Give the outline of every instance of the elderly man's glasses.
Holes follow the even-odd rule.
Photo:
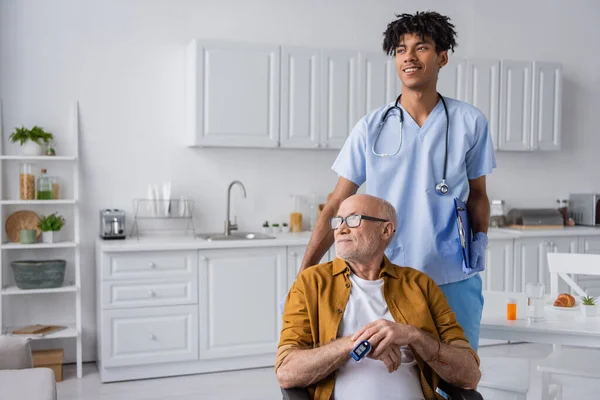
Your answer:
[[[344,218],[339,216],[330,219],[330,227],[334,230],[339,228],[344,221],[349,228],[355,228],[360,226],[362,220],[376,221],[381,222],[387,222],[390,220],[363,215],[350,215]]]

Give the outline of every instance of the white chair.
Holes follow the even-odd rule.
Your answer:
[[[600,351],[592,349],[560,348],[562,346],[555,346],[555,350],[549,357],[538,364],[538,371],[542,373],[541,388],[542,400],[562,399],[562,386],[579,387],[600,390],[600,371],[597,367],[600,356]],[[586,296],[585,292],[568,274],[600,275],[600,255],[588,254],[549,253],[548,258],[551,286],[551,297],[555,299],[559,292],[558,286],[560,277],[573,289],[574,293],[580,296]]]

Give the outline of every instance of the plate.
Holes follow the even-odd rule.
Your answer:
[[[35,229],[37,238],[41,237],[41,230],[37,226],[40,220],[39,216],[35,212],[27,210],[22,210],[12,213],[7,219],[5,225],[5,229],[8,236],[11,241],[16,243],[20,243],[20,230]]]
[[[550,307],[555,310],[562,311],[576,311],[580,310],[580,304],[581,304],[579,300],[576,300],[576,302],[574,306],[572,307],[564,307],[554,306],[553,303],[547,304]]]

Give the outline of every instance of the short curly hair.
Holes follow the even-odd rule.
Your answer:
[[[396,49],[399,44],[401,39],[404,34],[412,34],[419,35],[424,39],[429,36],[434,42],[438,52],[450,50],[454,51],[454,47],[457,46],[455,26],[450,22],[450,18],[429,10],[428,12],[417,12],[413,15],[404,13],[405,14],[396,15],[397,19],[388,24],[386,31],[384,32],[383,49],[386,54],[390,55],[394,55]]]

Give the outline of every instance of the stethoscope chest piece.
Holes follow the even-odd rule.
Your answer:
[[[437,193],[443,195],[447,195],[449,191],[449,187],[446,183],[444,179],[442,182],[437,185],[436,184],[436,189]]]

